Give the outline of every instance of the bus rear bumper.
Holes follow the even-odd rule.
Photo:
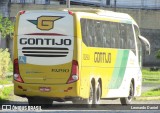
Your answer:
[[[14,81],[14,94],[18,96],[25,97],[43,97],[56,99],[60,98],[62,99],[77,98],[79,97],[77,87],[77,83],[75,82],[76,83],[66,84],[53,85],[39,84],[31,84],[21,83]]]

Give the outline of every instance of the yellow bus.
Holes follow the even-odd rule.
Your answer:
[[[15,95],[28,98],[28,104],[52,104],[53,101],[66,101],[70,100],[74,103],[83,104],[99,104],[101,99],[107,99],[120,98],[121,104],[130,104],[133,97],[136,96],[140,96],[141,92],[142,82],[141,63],[142,59],[141,54],[142,50],[141,45],[141,41],[145,42],[147,52],[150,52],[150,45],[147,39],[141,36],[138,26],[132,17],[127,14],[95,9],[63,9],[65,10],[47,11],[21,11],[17,14],[16,19],[14,38],[14,93]]]

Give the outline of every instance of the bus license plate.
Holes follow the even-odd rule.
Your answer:
[[[42,92],[50,92],[51,90],[51,88],[49,87],[41,87],[38,89]]]

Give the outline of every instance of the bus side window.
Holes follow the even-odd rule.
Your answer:
[[[104,29],[104,34],[103,35],[105,39],[104,38],[104,43],[105,43],[104,47],[110,48],[111,46],[111,34],[110,23],[108,22],[106,22],[102,25],[104,25],[103,31]]]
[[[116,48],[116,44],[115,46],[116,42],[115,44],[115,38],[113,38],[115,37],[111,38],[111,48]]]
[[[83,41],[86,45],[87,47],[89,45],[87,37],[87,26],[88,28],[87,20],[85,19],[81,19],[80,23],[81,21],[81,29],[82,39]]]
[[[121,23],[119,24],[120,36],[120,43],[119,47],[122,49],[129,49],[127,46],[127,37],[126,24]]]
[[[93,47],[102,47],[102,39],[101,30],[102,32],[101,27],[101,21],[96,20],[94,23],[95,27],[95,38],[96,36],[95,41],[95,45],[94,43],[95,46]]]
[[[111,33],[111,48],[118,48],[119,46],[119,36],[118,23],[112,22],[110,23]]]
[[[87,32],[88,46],[91,47],[94,45],[93,42],[94,44],[93,39],[93,33],[94,31],[92,27],[92,23],[90,23],[94,20],[87,19],[87,31],[85,32]]]
[[[96,21],[94,20],[90,20],[90,30],[92,41],[92,47],[97,47],[98,44],[97,43],[96,28]]]
[[[102,32],[102,47],[106,47],[107,44],[106,43],[107,41],[106,37],[105,33],[106,35],[105,30],[106,26],[105,28],[106,25],[105,22],[101,22],[101,24],[102,30],[101,28]]]
[[[142,53],[143,55],[142,50],[142,46],[141,42],[139,38],[140,32],[139,28],[135,25],[134,26],[136,37],[138,49],[138,53],[139,65],[142,66]]]
[[[127,28],[126,26],[127,30],[127,35],[128,41],[127,39],[128,48],[131,49],[135,54],[135,43],[134,36],[133,29],[131,24],[127,24]]]

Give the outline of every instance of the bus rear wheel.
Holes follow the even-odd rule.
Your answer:
[[[90,91],[89,98],[88,99],[84,99],[83,102],[85,104],[93,104],[94,98],[94,88],[92,83],[90,86]]]
[[[129,96],[124,98],[120,98],[120,101],[122,105],[126,105],[131,104],[132,98],[133,100],[134,92],[134,87],[132,81],[130,84],[129,92]]]
[[[92,83],[90,86],[89,98],[85,99],[79,100],[76,99],[71,102],[74,104],[93,104],[94,98],[94,89]]]
[[[96,89],[95,88],[94,99],[93,104],[99,104],[100,103],[101,93],[101,88],[99,82]]]

